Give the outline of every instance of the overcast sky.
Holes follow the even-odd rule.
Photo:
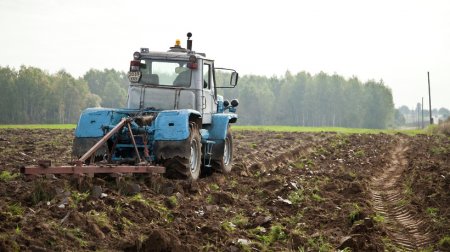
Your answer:
[[[411,108],[424,97],[428,108],[427,71],[430,71],[433,107],[450,107],[450,0],[399,1],[389,0],[365,1],[360,0],[280,1],[186,1],[172,0],[168,1],[62,0],[0,0],[0,66],[10,66],[17,69],[22,65],[39,67],[53,73],[63,68],[76,77],[81,76],[91,68],[101,69],[110,68],[127,71],[133,52],[147,46],[152,50],[167,50],[178,37],[184,47],[186,32],[193,32],[193,48],[216,60],[216,66],[235,68],[241,74],[275,75],[282,76],[288,70],[294,73],[305,71],[315,74],[321,71],[331,74],[336,73],[345,77],[357,76],[362,81],[382,79],[393,91],[395,106],[406,105]]]

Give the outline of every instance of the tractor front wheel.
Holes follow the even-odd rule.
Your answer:
[[[228,128],[226,137],[224,141],[223,150],[223,155],[217,160],[212,160],[213,164],[212,164],[215,169],[216,170],[220,171],[223,173],[230,173],[232,169],[233,149],[233,140],[231,132],[229,128]]]
[[[191,126],[191,131],[189,139],[190,143],[190,154],[188,166],[188,175],[189,179],[193,180],[197,180],[200,174],[201,164],[201,139],[200,134],[198,129],[195,124],[194,126]]]

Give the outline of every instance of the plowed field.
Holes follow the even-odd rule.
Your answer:
[[[419,135],[415,136],[375,134],[294,133],[251,131],[234,131],[234,165],[231,174],[213,173],[194,182],[166,178],[160,175],[113,178],[109,176],[86,178],[81,181],[65,175],[30,178],[18,174],[20,165],[34,164],[37,160],[50,159],[56,164],[65,164],[71,160],[72,130],[28,130],[0,129],[0,251],[245,251],[333,251],[346,249],[353,251],[402,251],[433,250],[450,251],[450,138],[436,135]]]

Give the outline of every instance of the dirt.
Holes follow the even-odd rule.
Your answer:
[[[72,130],[22,130],[0,129],[0,251],[215,251],[333,251],[348,248],[353,251],[450,250],[450,138],[437,135],[419,135],[415,136],[378,134],[346,135],[331,133],[295,133],[234,131],[234,164],[231,174],[213,173],[194,182],[164,178],[162,175],[84,178],[81,182],[68,175],[29,178],[18,174],[20,165],[35,164],[37,160],[50,159],[56,164],[65,164],[71,160],[71,147],[73,135]]]
[[[403,175],[407,164],[407,160],[404,155],[407,149],[404,139],[400,139],[400,141],[392,152],[390,163],[384,170],[380,172],[379,176],[374,177],[371,185],[371,189],[373,200],[374,209],[388,220],[387,227],[389,236],[406,250],[411,251],[426,247],[426,245],[431,243],[432,239],[429,233],[423,230],[422,225],[423,219],[415,217],[413,212],[409,210],[405,201],[407,195],[403,194],[402,181]]]

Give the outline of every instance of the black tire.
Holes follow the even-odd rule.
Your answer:
[[[156,142],[154,148],[157,158],[158,158],[157,163],[161,164],[166,167],[166,171],[165,176],[171,178],[195,180],[199,178],[201,170],[201,161],[202,149],[201,138],[199,130],[197,126],[194,122],[190,122],[189,128],[190,132],[189,136],[186,140],[178,141],[164,141]]]
[[[213,162],[212,164],[215,170],[217,170],[223,173],[230,173],[232,169],[233,151],[233,140],[230,128],[228,128],[226,137],[224,141],[223,148],[223,150],[220,150],[222,154],[219,158],[212,161]]]
[[[72,158],[76,160],[80,158],[96,144],[101,138],[79,138],[75,137],[73,141],[72,150]],[[93,157],[88,158],[84,163],[87,165],[91,164],[92,160],[94,164],[95,163],[102,161],[107,153],[108,148],[106,144],[105,144],[99,148],[93,155]]]
[[[190,156],[188,161],[186,165],[188,179],[192,180],[196,180],[199,178],[201,170],[201,157],[202,153],[201,144],[201,137],[198,128],[194,123],[190,128],[191,132],[190,133],[189,141],[190,151]]]

